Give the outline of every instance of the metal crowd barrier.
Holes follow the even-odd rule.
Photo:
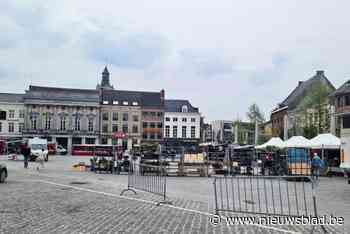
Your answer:
[[[234,176],[232,177],[214,177],[215,214],[223,213],[226,214],[231,212],[236,213],[242,213],[254,215],[277,216],[302,217],[303,216],[318,217],[315,191],[316,187],[316,182],[309,177],[305,176]],[[326,232],[324,226],[321,226],[324,232]]]
[[[156,205],[165,204],[172,204],[172,202],[168,200],[166,195],[167,193],[167,182],[166,178],[167,176],[166,167],[162,165],[163,166],[158,166],[143,164],[134,163],[130,163],[128,175],[128,187],[122,191],[120,195],[123,195],[126,191],[131,191],[135,194],[137,194],[136,190],[139,190],[147,192],[158,195],[162,197],[162,200]]]

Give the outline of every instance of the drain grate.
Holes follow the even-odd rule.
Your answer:
[[[80,185],[89,184],[89,182],[79,181],[73,181],[69,183],[72,185]]]

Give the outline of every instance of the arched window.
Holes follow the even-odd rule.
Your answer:
[[[183,113],[187,113],[188,111],[188,107],[185,105],[182,106],[182,111]]]

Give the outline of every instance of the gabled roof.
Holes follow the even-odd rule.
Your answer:
[[[345,94],[350,93],[350,80],[349,80],[346,82],[341,86],[334,92],[330,95],[333,96],[337,96]]]
[[[198,108],[192,106],[188,100],[171,100],[167,99],[169,100],[165,100],[165,111],[168,112],[182,112],[182,108],[183,106],[187,106],[189,114],[190,113],[197,113],[199,112]]]
[[[57,101],[63,101],[86,102],[93,102],[98,103],[99,101],[99,93],[97,90],[87,89],[60,88],[55,87],[51,87],[33,86],[31,85],[24,96],[24,99],[33,99]]]
[[[24,94],[7,93],[0,93],[0,102],[13,103],[23,103],[23,98]]]
[[[137,102],[139,107],[140,106],[148,108],[163,108],[163,105],[160,92],[148,92],[138,91],[116,90],[102,90],[101,99],[101,103],[102,105],[103,101],[108,101],[110,105],[111,103],[112,105],[113,101],[117,101],[120,103],[117,105],[122,105],[122,102],[126,101],[127,102],[131,105],[132,102]]]
[[[317,71],[315,75],[309,79],[305,81],[301,82],[299,82],[299,84],[288,96],[280,105],[280,107],[287,106],[288,106],[288,109],[293,109],[298,105],[302,98],[306,95],[307,91],[311,89],[312,87],[318,83],[321,83],[328,86],[329,87],[333,90],[335,90],[335,88],[333,85],[324,74],[324,72],[322,71]]]

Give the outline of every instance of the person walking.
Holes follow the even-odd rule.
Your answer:
[[[37,171],[41,170],[40,169],[40,165],[42,169],[43,167],[44,169],[44,162],[45,158],[44,149],[42,149],[40,154],[39,155],[36,160],[38,163],[37,167]]]
[[[314,153],[314,156],[311,163],[311,172],[312,176],[318,180],[318,176],[319,178],[321,168],[325,165],[324,164],[323,160],[319,157],[317,153]]]
[[[29,148],[27,144],[25,144],[22,149],[22,150],[21,154],[22,152],[24,159],[24,168],[26,168],[27,170],[28,166],[28,162],[30,155],[31,151],[30,146]]]

